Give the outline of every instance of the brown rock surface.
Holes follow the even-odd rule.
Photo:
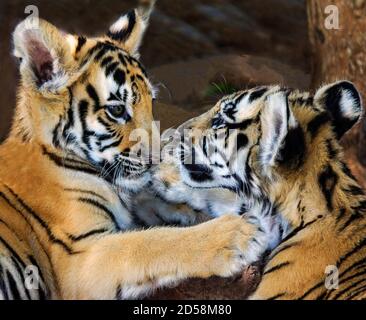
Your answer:
[[[153,68],[150,70],[152,82],[156,84],[159,89],[159,100],[163,102],[177,104],[185,109],[200,109],[200,105],[204,104],[208,102],[214,103],[217,101],[207,101],[206,93],[209,86],[213,83],[225,81],[233,85],[239,89],[259,85],[281,84],[286,86],[303,89],[309,88],[309,75],[298,69],[289,65],[284,64],[272,59],[256,57],[248,55],[226,54],[212,56],[201,58],[194,58],[187,61],[176,62]]]

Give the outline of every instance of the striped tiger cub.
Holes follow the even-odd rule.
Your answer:
[[[138,49],[155,1],[145,1],[138,8],[129,12],[112,25],[105,36],[93,38],[65,34],[46,21],[25,21],[19,24],[14,33],[14,54],[19,60],[21,80],[18,89],[18,98],[11,132],[0,148],[0,299],[120,299],[141,297],[155,288],[176,283],[188,277],[232,276],[251,260],[245,254],[248,244],[248,235],[253,233],[257,226],[248,225],[237,216],[229,215],[196,226],[185,228],[162,227],[139,231],[130,208],[130,196],[145,186],[150,179],[149,162],[138,156],[137,143],[129,138],[135,129],[142,129],[150,136],[152,129],[152,105],[154,90],[138,57]]]
[[[251,299],[366,299],[366,195],[344,162],[343,152],[339,142],[342,136],[357,123],[363,112],[360,94],[353,84],[347,81],[339,81],[323,86],[314,94],[275,86],[257,87],[224,97],[210,111],[183,124],[178,131],[189,133],[182,138],[178,135],[177,143],[168,146],[173,152],[164,152],[164,162],[154,169],[152,188],[166,203],[187,204],[214,217],[220,216],[224,212],[231,212],[243,217],[248,223],[256,223],[259,228],[252,239],[262,247],[262,253],[266,260],[262,279]],[[249,246],[248,256],[258,253]],[[187,219],[184,214],[181,220]]]

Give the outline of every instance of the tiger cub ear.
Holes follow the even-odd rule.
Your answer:
[[[37,24],[33,25],[26,19],[17,26],[13,34],[14,50],[14,54],[20,61],[20,70],[23,84],[27,86],[32,86],[39,90],[45,90],[54,92],[65,87],[68,81],[68,70],[71,64],[71,57],[70,48],[67,44],[66,37],[56,27],[41,19],[37,20]]]
[[[320,106],[327,111],[331,118],[334,130],[338,138],[341,138],[358,120],[361,116],[363,111],[360,94],[352,82],[344,81],[340,81],[321,87],[316,93],[314,97],[314,103]]]
[[[140,45],[145,31],[148,25],[151,13],[154,7],[156,0],[140,0],[140,4],[138,8],[130,11],[126,14],[121,16],[110,28],[107,36],[113,40],[121,44],[121,45],[127,52],[133,56],[138,56],[138,49]]]
[[[306,146],[304,134],[302,129],[288,104],[288,97],[285,91],[279,91],[267,96],[260,116],[262,130],[262,134],[260,144],[259,156],[260,162],[265,174],[270,177],[272,168],[276,166],[284,164],[288,168],[296,168],[302,161]]]

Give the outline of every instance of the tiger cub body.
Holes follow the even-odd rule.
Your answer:
[[[247,236],[255,226],[249,226],[235,216],[228,216],[190,228],[158,228],[137,231],[138,224],[131,208],[131,197],[148,183],[151,154],[141,151],[152,139],[152,102],[155,92],[139,60],[137,50],[146,27],[154,1],[144,1],[140,7],[121,17],[110,29],[107,36],[96,38],[68,35],[43,20],[27,20],[18,25],[14,33],[15,56],[19,58],[21,79],[13,124],[10,135],[0,148],[0,299],[110,299],[137,298],[156,288],[190,277],[230,276],[241,269],[247,261],[244,252],[248,246]],[[135,129],[142,130],[146,139],[136,144]]]
[[[362,113],[361,97],[352,83],[342,81],[320,88],[315,95],[279,87],[259,87],[239,92],[223,98],[208,112],[183,124],[178,130],[176,142],[166,146],[167,150],[163,150],[164,162],[154,169],[153,190],[168,203],[176,202],[194,207],[198,202],[195,197],[201,197],[202,209],[212,216],[219,216],[224,212],[215,210],[218,201],[224,202],[247,221],[255,221],[260,228],[252,238],[262,246],[262,254],[269,252],[261,281],[251,299],[366,299],[366,195],[344,163],[339,138],[357,122]]]

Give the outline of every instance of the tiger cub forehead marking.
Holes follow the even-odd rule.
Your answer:
[[[218,102],[219,108],[218,114],[213,118],[212,123],[212,129],[218,129],[223,127],[227,124],[241,123],[249,119],[255,118],[261,108],[261,104],[267,96],[282,89],[278,86],[274,86],[270,87],[264,86],[256,87],[252,89],[238,92],[223,98],[222,100]]]

